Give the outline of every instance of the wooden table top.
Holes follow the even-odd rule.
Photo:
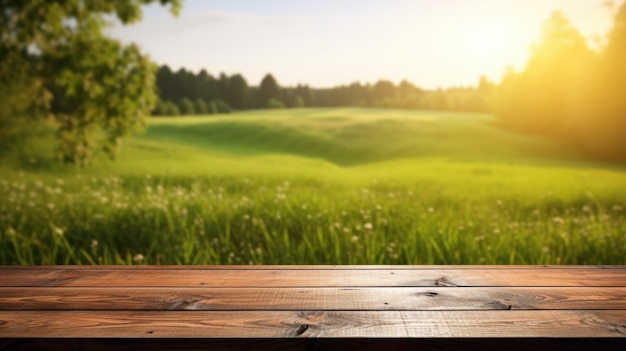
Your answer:
[[[501,338],[626,338],[626,266],[37,266],[0,266],[0,338],[443,338]]]

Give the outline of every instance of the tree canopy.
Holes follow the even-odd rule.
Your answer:
[[[597,51],[592,51],[584,38],[562,13],[556,12],[545,22],[541,36],[534,46],[524,69],[520,72],[509,71],[498,86],[495,107],[495,111],[503,125],[521,131],[561,137],[579,146],[592,157],[612,161],[626,161],[626,100],[623,95],[626,90],[626,1],[616,11],[612,29],[608,32],[606,45]]]
[[[58,155],[63,161],[83,165],[88,163],[92,156],[94,147],[101,146],[113,158],[123,136],[133,128],[141,125],[156,102],[154,87],[156,66],[134,45],[125,45],[103,34],[103,29],[110,23],[106,21],[115,18],[124,25],[141,20],[141,6],[155,2],[168,7],[173,14],[178,14],[182,0],[126,0],[104,1],[68,0],[0,0],[0,77],[2,84],[0,96],[0,118],[0,127],[8,129],[17,118],[50,118],[58,124]],[[105,137],[101,140],[96,139],[97,129],[103,130]]]
[[[533,133],[555,134],[561,131],[563,124],[569,113],[568,108],[573,91],[578,83],[578,78],[582,71],[588,66],[592,56],[592,52],[588,47],[585,40],[578,31],[561,12],[555,12],[543,25],[541,36],[533,46],[525,68],[521,73],[517,74],[511,71],[503,78],[500,91],[500,98],[497,112],[505,123],[514,128]]]
[[[267,107],[272,107],[271,101],[275,102],[280,100],[279,90],[279,86],[276,80],[272,75],[268,73],[264,77],[261,82],[259,87],[258,98],[258,106],[262,108]]]

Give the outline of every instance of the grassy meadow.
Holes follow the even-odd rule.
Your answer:
[[[417,111],[339,108],[249,111],[220,116],[152,118],[144,132],[127,139],[117,160],[112,163],[100,155],[92,167],[80,169],[62,165],[54,160],[54,131],[48,127],[28,130],[18,141],[3,141],[0,153],[0,264],[626,264],[626,168],[590,162],[554,140],[514,133],[498,128],[492,115]]]

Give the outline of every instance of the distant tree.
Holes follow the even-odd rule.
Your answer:
[[[304,85],[298,84],[294,89],[294,95],[302,97],[303,101],[303,106],[311,106],[312,104],[311,90],[309,86],[308,85]]]
[[[232,109],[224,100],[220,99],[216,99],[210,102],[212,112],[216,113],[225,114],[232,113]]]
[[[294,103],[293,107],[297,108],[301,108],[305,107],[305,105],[303,97],[300,95],[296,95],[294,102]]]
[[[439,88],[438,90],[432,91],[427,92],[423,97],[422,102],[423,103],[422,107],[426,109],[435,110],[450,110],[450,102],[449,95],[444,90]]]
[[[406,80],[402,80],[398,86],[396,90],[396,97],[393,103],[394,107],[399,107],[412,109],[419,108],[420,100],[425,91],[417,87],[410,82]]]
[[[158,99],[156,103],[151,113],[152,113],[153,116],[164,116],[165,114],[165,104],[162,100]]]
[[[391,98],[395,96],[396,92],[396,88],[394,84],[387,80],[380,80],[372,87],[372,98],[374,101],[379,100],[383,100],[387,98]]]
[[[1,123],[19,118],[55,119],[58,130],[58,156],[65,162],[83,165],[88,163],[98,142],[94,135],[100,131],[106,136],[101,143],[102,149],[113,158],[124,135],[144,122],[157,101],[154,93],[155,65],[141,53],[136,45],[124,45],[102,33],[108,21],[117,18],[123,25],[141,20],[141,6],[157,1],[149,0],[102,1],[67,0],[61,1],[33,0],[26,1],[1,0],[0,5],[0,74],[2,81],[0,91],[0,106],[10,105],[12,108],[0,108],[0,113],[9,115],[0,116]],[[169,5],[173,13],[177,13],[181,0],[158,0],[163,5]]]
[[[477,112],[490,112],[492,107],[493,94],[495,89],[495,84],[489,81],[485,75],[480,77],[477,88],[471,88],[461,89],[458,94],[459,103],[457,109],[462,111]]]
[[[398,86],[397,91],[400,96],[410,96],[421,93],[423,91],[422,90],[418,88],[410,82],[406,80],[402,80]]]
[[[293,107],[295,103],[295,94],[293,89],[289,87],[282,87],[279,89],[280,99],[278,99],[282,102],[284,107]]]
[[[258,96],[258,106],[263,108],[269,106],[270,99],[280,100],[280,89],[278,83],[272,75],[268,73],[262,80],[259,87]]]
[[[266,108],[273,109],[280,109],[285,108],[285,107],[284,103],[280,100],[272,98],[268,101]]]
[[[163,103],[164,115],[165,116],[177,116],[181,115],[180,109],[178,107],[174,102],[170,101],[166,101]]]
[[[523,108],[523,106],[526,102],[520,98],[522,95],[521,85],[519,84],[520,78],[520,73],[516,71],[513,67],[508,67],[505,72],[500,82],[496,88],[494,93],[493,108],[498,117],[500,123],[501,123],[508,127],[512,127],[514,125],[515,121],[521,118],[518,110]]]
[[[174,99],[176,89],[176,85],[173,73],[168,65],[162,65],[158,70],[156,76],[156,81],[157,89],[159,96],[162,101]]]
[[[544,23],[540,40],[534,45],[529,59],[523,71],[518,74],[509,74],[504,80],[498,95],[497,113],[503,122],[510,127],[527,132],[550,134],[558,134],[563,130],[564,122],[570,112],[572,93],[580,82],[581,73],[589,67],[592,59],[592,53],[587,46],[586,41],[562,13],[556,12]]]
[[[477,88],[478,92],[482,95],[487,95],[492,94],[496,86],[495,83],[491,82],[485,75],[483,75],[479,78],[479,82]]]
[[[191,115],[195,114],[194,108],[194,104],[193,103],[189,98],[184,97],[179,100],[177,104],[181,114],[184,115]]]
[[[194,74],[188,71],[184,68],[180,68],[177,72],[174,73],[174,82],[173,87],[172,100],[179,101],[183,98],[194,99],[194,95],[196,95],[193,90],[194,90]]]
[[[209,103],[210,101],[219,97],[218,90],[218,84],[216,79],[205,70],[203,68],[198,74],[195,81],[197,87],[198,97]]]
[[[229,94],[230,91],[229,86],[230,80],[228,76],[224,73],[222,72],[217,80],[217,88],[218,93],[217,98],[227,101],[230,99]]]
[[[207,105],[207,114],[211,115],[213,114],[217,114],[219,113],[217,104],[216,104],[215,100],[211,100]]]
[[[240,74],[235,74],[228,79],[227,90],[228,88],[227,97],[227,101],[233,109],[243,109],[248,107],[248,86],[247,82],[244,77]]]
[[[207,104],[203,99],[199,99],[199,98],[193,101],[194,110],[195,114],[202,115],[206,114],[208,113],[208,109]]]
[[[614,19],[613,26],[607,37],[608,41],[591,71],[583,80],[582,87],[574,97],[573,119],[569,125],[574,136],[588,152],[597,157],[608,160],[626,162],[626,98],[624,94],[626,90],[626,1],[618,9]]]
[[[372,105],[372,89],[371,85],[363,85],[359,82],[355,82],[350,84],[347,88],[348,100],[348,104],[352,106],[358,106],[363,107]]]

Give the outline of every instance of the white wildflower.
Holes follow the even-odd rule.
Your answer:
[[[62,229],[58,227],[53,227],[52,229],[53,233],[59,236],[63,236],[64,234],[64,233],[63,229]]]

